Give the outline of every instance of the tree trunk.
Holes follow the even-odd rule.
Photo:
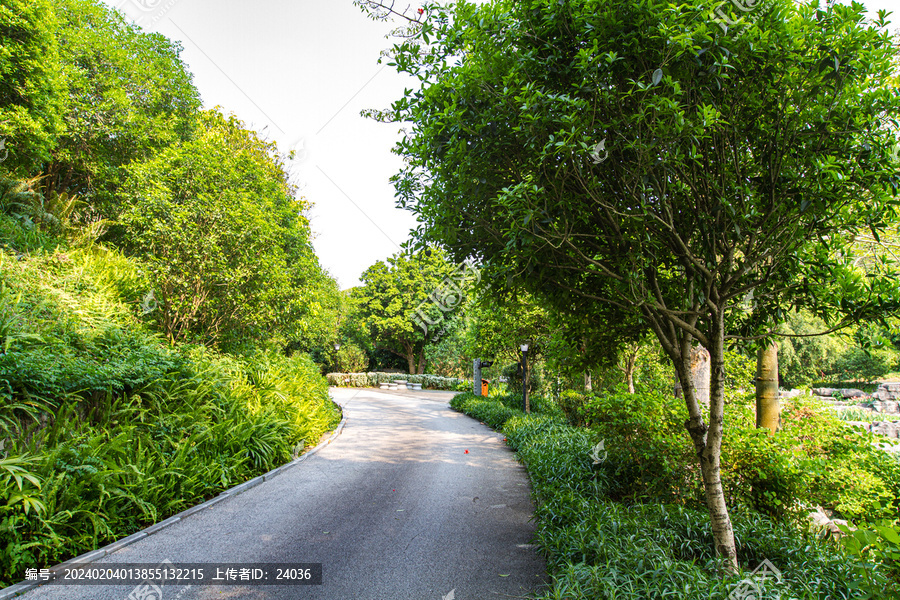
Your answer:
[[[676,369],[676,380],[681,382],[681,391],[688,411],[689,419],[685,424],[695,448],[700,464],[706,503],[711,523],[716,554],[724,560],[724,567],[727,573],[734,574],[738,571],[736,546],[721,479],[721,447],[724,424],[724,389],[725,379],[724,356],[725,323],[724,310],[716,307],[711,315],[712,319],[706,340],[711,372],[708,383],[702,382],[696,387],[692,374],[694,365],[704,363],[703,352],[693,351],[694,337],[684,329],[695,326],[697,318],[685,322],[686,327],[679,330],[674,323],[667,322],[668,315],[661,315],[650,310],[644,311],[653,330]],[[709,390],[709,423],[704,423],[703,406],[697,396],[697,388]],[[697,369],[701,374],[704,369]]]
[[[694,426],[694,417],[689,424],[688,428],[698,453],[702,473],[707,506],[711,521],[712,529],[717,555],[725,560],[726,572],[733,573],[737,572],[737,555],[733,530],[725,498],[721,478],[720,460],[724,425],[724,402],[725,380],[724,351],[724,311],[719,311],[714,314],[709,334],[709,363],[711,374],[708,385],[709,397],[709,424],[701,429]],[[689,402],[689,414],[702,416],[700,399],[691,389],[692,402]],[[692,366],[702,367],[702,360],[698,360],[697,353],[691,353],[690,360]],[[710,373],[710,371],[698,367],[697,374]]]
[[[413,352],[409,352],[406,356],[408,363],[408,370],[410,375],[416,374],[416,358]]]
[[[691,381],[697,401],[703,406],[710,407],[710,393],[711,377],[710,370],[711,354],[705,349],[699,346],[694,346],[691,350]]]
[[[623,374],[628,387],[629,394],[635,394],[634,377],[638,356],[642,345],[638,343],[633,343],[628,345],[622,357],[617,365],[617,367]]]
[[[780,429],[780,404],[778,380],[779,380],[778,367],[777,343],[773,341],[769,346],[759,348],[757,356],[756,401],[756,428],[766,428],[774,433]]]
[[[637,350],[627,356],[624,368],[624,372],[628,388],[628,394],[635,394],[634,375],[636,368],[637,356]]]
[[[424,346],[419,353],[418,366],[416,374],[424,374],[426,365],[425,348],[424,350]]]
[[[592,391],[592,376],[590,371],[586,370],[584,373],[584,389],[587,393]]]

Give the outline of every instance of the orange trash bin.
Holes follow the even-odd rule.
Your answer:
[[[485,397],[489,396],[489,380],[485,379],[481,379],[481,395]]]

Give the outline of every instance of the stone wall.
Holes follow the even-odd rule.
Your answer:
[[[882,384],[871,394],[855,388],[815,388],[811,390],[814,396],[830,405],[837,411],[845,410],[851,408],[866,411],[874,414],[895,415],[900,415],[900,382],[887,382]],[[892,421],[888,420],[880,421],[876,420],[871,422],[867,421],[847,421],[848,425],[858,426],[866,430],[889,438],[900,439],[900,421]],[[788,392],[782,392],[782,397],[793,397],[804,393],[798,389]]]

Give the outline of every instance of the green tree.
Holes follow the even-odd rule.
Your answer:
[[[832,373],[834,363],[843,350],[843,345],[836,336],[829,334],[820,335],[829,328],[824,322],[805,311],[800,311],[790,314],[778,331],[787,335],[779,341],[779,362],[780,378],[786,387],[795,387],[821,381],[826,374]]]
[[[361,278],[364,285],[352,290],[355,314],[366,323],[375,348],[388,351],[406,360],[410,374],[424,373],[426,365],[425,347],[441,338],[464,299],[470,270],[466,267],[458,268],[447,261],[443,253],[436,250],[428,249],[418,253],[398,253],[386,261],[378,261],[364,272]]]
[[[466,332],[468,324],[465,315],[458,314],[445,320],[445,324],[442,328],[442,335],[435,341],[425,346],[425,357],[428,373],[445,377],[471,378],[472,372],[472,357],[466,353]]]
[[[544,355],[551,344],[555,330],[550,313],[539,304],[531,294],[521,291],[504,294],[483,294],[473,305],[470,316],[470,325],[466,332],[466,353],[473,358],[495,358],[505,363],[519,360],[520,346],[526,342],[530,345],[529,353],[532,362]]]
[[[308,223],[302,213],[308,206],[303,200],[295,198],[273,144],[262,141],[233,117],[227,118],[214,110],[201,113],[195,139],[167,148],[148,161],[132,165],[124,190],[128,205],[120,220],[124,229],[123,244],[129,253],[141,257],[153,277],[160,325],[171,342],[195,339],[214,344],[235,344],[290,332],[297,319],[309,313],[310,303],[299,294],[304,278],[319,267],[311,252]]]
[[[791,304],[810,303],[820,312],[837,305],[847,314],[893,300],[896,291],[879,277],[865,278],[840,252],[856,232],[882,230],[896,215],[897,166],[890,156],[896,139],[889,123],[900,116],[900,96],[894,86],[896,53],[883,16],[868,23],[862,5],[818,7],[777,0],[746,17],[735,15],[727,28],[708,2],[525,0],[478,6],[460,1],[451,15],[429,5],[430,20],[413,27],[393,51],[393,64],[424,82],[393,105],[392,117],[415,125],[397,148],[407,164],[394,180],[402,205],[417,213],[421,239],[442,244],[454,260],[479,257],[490,280],[515,280],[556,307],[571,307],[574,298],[590,306],[610,305],[640,318],[653,330],[683,383],[689,381],[691,350],[697,342],[710,352],[712,368],[709,407],[700,406],[692,384],[683,386],[689,417],[687,428],[699,459],[716,551],[733,570],[737,565],[736,548],[719,473],[724,420],[726,334],[769,337]],[[811,295],[810,281],[832,281],[828,290]]]
[[[56,4],[58,26],[55,31],[68,95],[63,127],[45,170],[47,192],[67,192],[76,194],[92,208],[84,218],[116,218],[122,208],[118,194],[129,164],[149,158],[168,146],[181,142],[188,137],[200,106],[199,94],[185,65],[180,58],[181,46],[158,33],[147,33],[125,21],[124,17],[98,0],[62,0]]]
[[[0,4],[0,156],[2,168],[23,179],[36,174],[56,143],[56,137],[62,127],[62,112],[64,108],[64,83],[60,73],[59,44],[55,36],[57,25],[52,3],[47,0],[8,0]]]

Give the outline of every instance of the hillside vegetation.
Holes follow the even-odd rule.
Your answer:
[[[752,398],[736,395],[726,411],[735,433],[725,446],[723,464],[742,562],[738,573],[723,577],[721,560],[713,552],[711,525],[704,517],[701,483],[688,459],[692,449],[681,433],[686,412],[666,395],[645,389],[629,394],[619,393],[583,394],[568,390],[558,401],[536,396],[532,414],[523,414],[519,397],[496,394],[487,399],[468,393],[457,395],[450,405],[502,432],[528,470],[536,506],[537,546],[547,558],[552,583],[538,597],[546,600],[611,598],[622,599],[845,598],[898,598],[898,536],[888,521],[900,498],[900,470],[896,459],[873,445],[871,436],[853,432],[813,403],[798,397],[784,410],[784,429],[772,437],[755,428],[749,406]],[[853,519],[859,529],[842,538],[813,527],[805,516],[817,506],[827,507]],[[752,574],[765,560],[779,571],[777,577]]]
[[[331,344],[341,300],[336,282],[321,268],[311,246],[307,201],[297,195],[275,146],[219,110],[203,110],[177,44],[157,34],[146,34],[96,0],[13,0],[0,6],[0,135],[7,151],[0,155],[0,588],[22,579],[26,568],[43,568],[125,536],[294,458],[340,421],[320,368],[310,357]]]

